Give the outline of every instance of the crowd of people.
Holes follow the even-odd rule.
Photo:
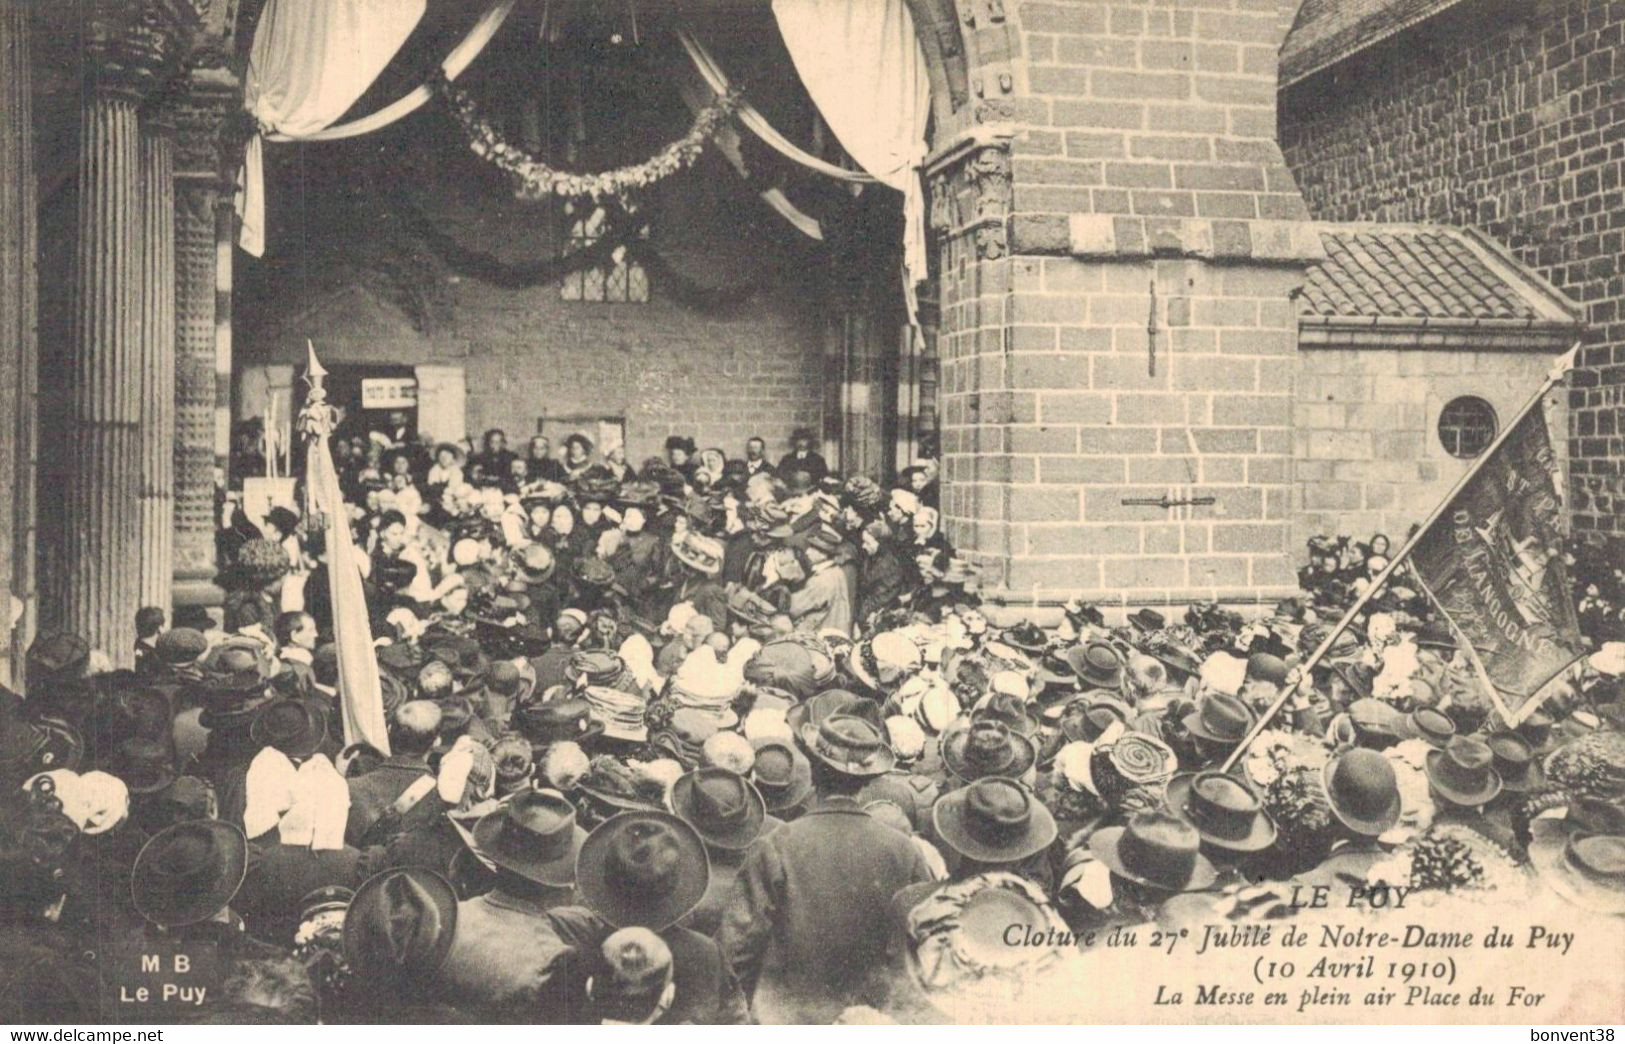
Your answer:
[[[641,465],[575,434],[557,451],[541,436],[517,454],[498,430],[471,444],[429,444],[393,430],[333,441],[363,571],[389,748],[345,740],[321,522],[282,504],[255,521],[229,512],[220,534],[224,611],[142,609],[133,669],[117,671],[75,634],[40,634],[27,657],[25,697],[0,693],[0,843],[8,1021],[760,1023],[964,1019],[967,1000],[988,1020],[1017,1019],[1020,990],[1065,974],[1078,946],[1011,944],[1113,925],[1243,922],[1304,915],[1288,902],[1293,883],[1339,880],[1403,885],[1425,895],[1516,902],[1547,893],[1582,917],[1625,914],[1625,650],[1620,567],[1577,546],[1570,564],[1590,649],[1515,728],[1506,726],[1448,628],[1399,583],[1382,593],[1307,674],[1299,666],[1393,553],[1388,538],[1312,542],[1300,594],[1250,619],[1212,603],[1115,617],[1075,600],[1048,627],[983,611],[976,569],[952,549],[940,526],[935,465],[922,460],[893,487],[833,473],[805,430],[776,464],[757,438],[736,458],[678,435]],[[208,994],[130,993],[158,982],[141,955],[181,953]],[[1231,756],[1284,694],[1284,706],[1238,758]]]

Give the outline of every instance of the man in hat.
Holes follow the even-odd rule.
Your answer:
[[[412,700],[397,707],[389,729],[390,756],[370,771],[349,780],[350,806],[345,831],[346,844],[359,845],[377,820],[392,808],[402,816],[434,789],[434,778],[429,772],[428,757],[435,744],[442,720],[442,709],[431,700]]]
[[[476,1006],[483,1020],[505,1022],[551,1022],[568,1020],[585,986],[572,959],[577,945],[605,933],[578,907],[567,906],[572,893],[576,863],[587,833],[577,825],[573,806],[554,791],[524,791],[476,823],[473,837],[479,852],[496,867],[496,886],[487,893],[458,903],[456,932],[440,975],[456,1001]]]
[[[905,886],[932,878],[921,851],[909,838],[871,817],[854,798],[869,779],[887,772],[896,760],[877,725],[853,715],[833,714],[819,722],[803,722],[797,737],[811,760],[817,803],[805,814],[757,841],[745,858],[716,938],[762,1022],[828,1022],[849,1004],[874,1002],[886,959],[887,913],[892,895]]]
[[[711,869],[710,880],[702,902],[684,919],[684,925],[709,937],[715,935],[745,854],[756,840],[784,825],[783,821],[766,812],[765,798],[748,779],[726,768],[702,766],[684,775],[673,785],[670,801],[673,811],[695,828],[704,842]],[[719,733],[713,740],[727,736],[746,743],[738,734]]]
[[[629,929],[644,929],[666,946],[671,954],[670,996],[665,1002],[668,1011],[648,1021],[739,1025],[749,1020],[740,986],[716,941],[680,924],[704,896],[708,874],[704,842],[692,826],[677,816],[661,811],[626,811],[600,824],[584,844],[578,862],[578,885],[585,907],[555,910],[550,913],[557,931],[587,956]],[[616,975],[613,965],[593,962],[586,973],[592,977],[591,997],[602,1000],[598,987],[604,975]]]
[[[829,474],[829,468],[824,458],[814,450],[815,439],[812,431],[807,428],[797,428],[791,435],[792,450],[781,459],[776,470],[779,478],[788,484],[797,472],[805,472],[810,480],[809,486],[815,486],[823,481]]]

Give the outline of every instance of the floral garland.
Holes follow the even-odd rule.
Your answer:
[[[510,176],[515,182],[517,199],[534,203],[550,196],[599,199],[610,196],[625,202],[630,195],[691,166],[737,106],[737,95],[732,92],[720,96],[698,113],[687,133],[641,163],[594,174],[583,174],[558,170],[502,139],[496,129],[479,114],[476,104],[467,92],[441,77],[438,87],[455,119],[463,129],[472,151]]]

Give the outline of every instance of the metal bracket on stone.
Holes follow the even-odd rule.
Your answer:
[[[1144,506],[1157,507],[1167,510],[1175,507],[1194,506],[1209,506],[1216,503],[1216,497],[1210,496],[1173,498],[1166,493],[1159,498],[1140,497],[1136,498],[1123,498],[1120,503],[1124,506]]]

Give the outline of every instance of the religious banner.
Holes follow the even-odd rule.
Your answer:
[[[1470,644],[1493,687],[1492,697],[1509,725],[1521,722],[1540,702],[1534,698],[1548,682],[1584,654],[1563,557],[1562,506],[1557,493],[1556,462],[1542,409],[1527,410],[1416,542],[1410,560],[1461,638]]]

